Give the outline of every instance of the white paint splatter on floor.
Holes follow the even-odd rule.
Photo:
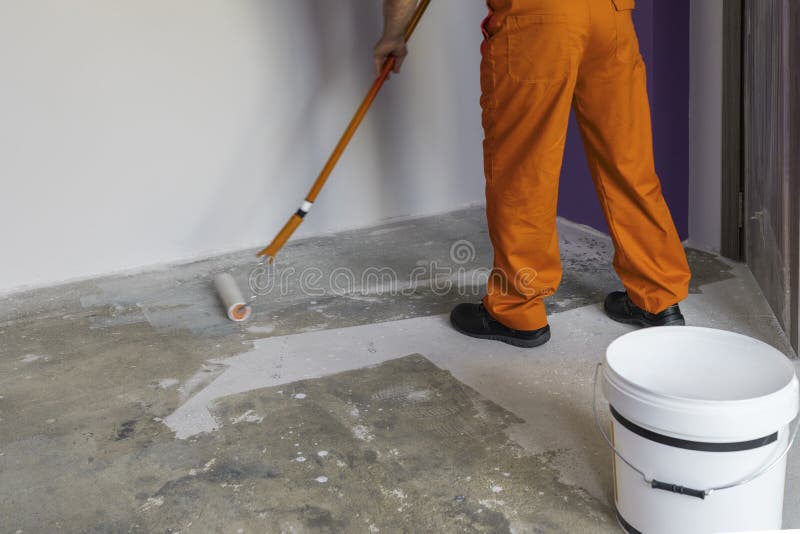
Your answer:
[[[254,334],[269,334],[273,332],[275,327],[272,325],[254,326],[247,327],[247,332]]]
[[[416,225],[402,225],[398,226],[392,226],[387,228],[383,228],[371,231],[368,235],[371,236],[379,236],[395,232],[410,230],[416,228]]]
[[[151,497],[147,499],[147,500],[139,509],[140,512],[145,512],[154,508],[158,508],[164,504],[164,497],[159,496],[157,497]]]
[[[168,389],[180,383],[179,380],[172,378],[161,379],[157,384],[157,387],[161,389]]]
[[[254,410],[248,410],[243,414],[235,418],[230,419],[232,424],[237,424],[243,422],[257,423],[261,423],[265,418],[256,414]]]
[[[320,476],[314,479],[314,480],[319,483],[322,484],[327,483],[329,479],[325,476]]]
[[[410,402],[422,402],[429,399],[431,394],[430,390],[417,390],[409,393],[406,398]]]
[[[363,441],[373,441],[374,437],[366,426],[362,425],[357,425],[352,428],[353,433],[356,438]]]
[[[214,459],[209,460],[204,466],[202,470],[204,472],[209,472],[213,467],[216,463],[216,458],[212,458]]]

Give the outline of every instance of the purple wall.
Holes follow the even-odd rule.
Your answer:
[[[688,232],[689,138],[689,0],[672,0],[668,2],[652,0],[638,0],[634,18],[640,42],[640,48],[647,66],[648,86],[653,126],[656,168],[660,177],[663,191],[681,238],[686,239]],[[570,121],[559,195],[559,215],[574,221],[588,225],[607,233],[607,227],[589,173],[577,125],[573,116]]]

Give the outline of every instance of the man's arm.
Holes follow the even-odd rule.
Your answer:
[[[416,7],[418,0],[384,0],[384,30],[383,35],[375,47],[374,57],[376,72],[380,73],[384,63],[389,56],[394,56],[396,60],[393,71],[398,74],[404,59],[407,54],[407,50],[404,40],[405,31]]]

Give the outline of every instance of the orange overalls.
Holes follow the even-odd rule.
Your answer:
[[[484,306],[501,323],[517,330],[535,330],[548,324],[543,299],[555,293],[562,275],[556,226],[557,193],[570,109],[575,111],[593,179],[616,250],[613,265],[634,304],[655,314],[686,297],[691,273],[655,171],[645,69],[632,20],[633,0],[488,0],[491,15],[484,21],[481,73],[487,215],[495,257]]]

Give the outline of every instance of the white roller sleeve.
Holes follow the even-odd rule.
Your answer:
[[[240,290],[233,277],[227,273],[221,273],[216,276],[214,280],[214,285],[218,295],[224,305],[230,320],[238,322],[244,321],[248,319],[251,313],[251,309],[245,300]]]

